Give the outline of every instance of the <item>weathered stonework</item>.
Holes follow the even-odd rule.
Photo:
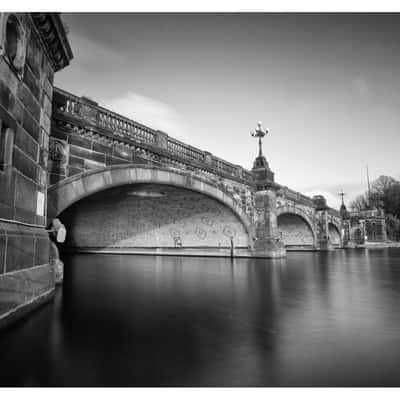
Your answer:
[[[278,218],[278,229],[282,240],[287,248],[292,249],[306,248],[311,250],[315,250],[315,241],[314,232],[309,224],[300,215],[294,214],[282,213]]]
[[[229,255],[231,237],[236,248],[249,249],[249,235],[241,221],[224,204],[198,192],[166,185],[140,184],[114,188],[86,198],[65,210],[60,216],[61,221],[65,221],[68,235],[67,247],[81,250],[98,249],[116,251],[121,248],[127,251],[145,250],[156,253],[161,249],[186,250],[190,248],[194,250],[221,250],[225,249],[225,255]]]
[[[29,13],[19,14],[1,13],[0,18],[0,188],[0,326],[17,314],[49,298],[54,290],[55,281],[62,282],[62,267],[55,244],[50,242],[46,229],[57,216],[63,216],[69,229],[67,247],[89,251],[171,254],[259,257],[284,257],[286,247],[329,249],[342,245],[340,216],[326,205],[326,201],[320,196],[313,199],[275,183],[273,172],[262,154],[261,139],[267,132],[259,127],[255,135],[259,140],[259,153],[251,171],[177,140],[164,132],[158,131],[99,106],[95,101],[53,87],[54,73],[68,64],[72,56],[61,19],[57,13]],[[121,190],[126,186],[168,193],[160,198],[123,198],[116,208],[112,200],[91,204],[90,195],[100,199],[107,189]]]
[[[55,71],[68,63],[71,56],[59,16],[56,14],[0,13],[0,212],[0,326],[13,319],[13,315],[48,298],[54,289],[54,271],[49,262],[49,237],[46,231],[47,157],[50,129],[53,79]],[[57,43],[64,48],[60,50]]]

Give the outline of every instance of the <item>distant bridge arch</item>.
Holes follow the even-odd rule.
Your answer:
[[[328,227],[329,239],[330,243],[335,247],[341,247],[342,245],[342,235],[340,227],[335,220],[330,220],[328,223]]]
[[[315,224],[311,216],[304,212],[303,208],[297,207],[293,205],[285,205],[277,208],[277,218],[278,230],[286,247],[294,249],[315,249],[317,242]]]

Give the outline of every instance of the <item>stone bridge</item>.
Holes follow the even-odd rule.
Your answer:
[[[236,256],[250,256],[254,255],[275,256],[283,253],[277,242],[283,244],[287,250],[307,250],[328,249],[341,246],[341,220],[338,212],[328,207],[323,198],[310,198],[274,182],[272,173],[262,153],[260,159],[267,177],[261,191],[256,176],[256,167],[251,171],[177,140],[168,135],[103,108],[91,99],[77,96],[55,87],[53,94],[53,108],[48,163],[49,184],[48,193],[48,222],[57,216],[67,225],[68,237],[65,249],[84,251],[208,255],[229,255],[233,244]],[[272,249],[265,252],[254,250],[261,232],[256,232],[257,218],[268,226],[261,236],[273,242]],[[258,192],[268,192],[268,206],[258,218],[254,195]],[[119,204],[118,210],[112,205]]]
[[[284,257],[286,249],[328,250],[341,245],[341,223],[338,212],[328,207],[322,197],[309,198],[277,183],[261,150],[262,138],[265,134],[260,125],[254,134],[259,140],[259,152],[251,171],[177,140],[166,134],[107,110],[88,98],[80,97],[54,87],[54,73],[68,66],[73,56],[59,13],[0,13],[0,324],[4,325],[52,297],[54,293],[58,250],[54,242],[54,229],[62,230],[58,218],[67,226],[67,239],[63,246],[65,251],[77,251],[253,257]]]

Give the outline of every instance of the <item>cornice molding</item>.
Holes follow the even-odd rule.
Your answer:
[[[67,66],[73,57],[73,55],[66,33],[64,26],[59,13],[31,13],[32,18],[35,25],[46,46],[55,70],[56,71],[60,70]]]

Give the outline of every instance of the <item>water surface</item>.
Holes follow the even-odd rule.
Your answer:
[[[180,257],[164,257],[117,255],[76,255],[65,257],[65,278],[63,288],[57,290],[56,298],[31,316],[0,334],[0,385],[9,386],[306,386],[399,386],[400,379],[400,249],[335,251],[331,253],[289,253],[286,260],[263,260]]]

